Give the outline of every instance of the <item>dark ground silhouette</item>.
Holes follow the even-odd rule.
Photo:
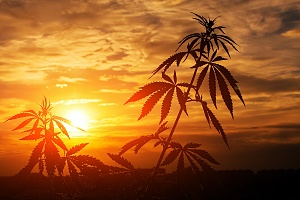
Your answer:
[[[300,177],[300,169],[296,170],[264,170],[256,172],[249,170],[215,171],[198,174],[197,176],[187,169],[181,185],[176,184],[176,174],[165,174],[160,176],[157,185],[157,193],[160,199],[180,200],[189,199],[197,200],[206,199],[218,200],[219,199],[239,199],[243,200],[266,199],[296,200],[300,199],[299,183]],[[132,200],[143,194],[146,179],[143,173],[136,173],[134,176],[126,174],[119,174],[93,177],[82,180],[80,192],[73,199],[83,199],[92,200],[96,199],[107,200],[127,199]],[[0,199],[5,200],[29,200],[68,199],[65,188],[62,183],[59,177],[55,177],[52,187],[46,177],[40,177],[39,174],[32,173],[28,178],[21,180],[16,180],[15,177],[0,177]],[[66,181],[70,187],[73,184],[67,176]]]

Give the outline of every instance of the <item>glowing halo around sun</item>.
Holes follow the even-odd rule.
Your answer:
[[[86,132],[88,128],[89,120],[86,114],[81,110],[72,110],[68,112],[67,111],[65,118],[71,121],[74,126],[76,126],[74,127],[71,126],[68,126],[67,129],[69,133],[70,137],[81,137],[86,135],[87,134]],[[86,131],[84,131],[80,130],[76,128],[75,127],[79,127],[80,128],[84,130]]]

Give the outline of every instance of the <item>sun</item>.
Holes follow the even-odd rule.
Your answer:
[[[76,126],[74,127],[71,126],[67,127],[69,128],[67,129],[70,134],[70,137],[78,137],[82,136],[86,134],[85,132],[80,130],[76,128],[75,127],[79,127],[80,128],[86,131],[88,128],[89,119],[88,118],[84,111],[80,110],[72,110],[68,112],[67,113],[65,118],[71,121],[74,126]]]

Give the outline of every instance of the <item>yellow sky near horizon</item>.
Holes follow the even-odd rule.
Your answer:
[[[218,99],[218,110],[210,107],[222,124],[227,134],[231,148],[230,152],[215,129],[210,130],[199,106],[193,103],[188,106],[189,117],[183,116],[174,138],[185,142],[192,140],[203,144],[203,148],[208,151],[222,164],[221,169],[233,169],[248,168],[252,169],[275,168],[300,168],[300,161],[294,158],[292,152],[300,150],[300,68],[299,50],[300,46],[300,4],[295,0],[289,0],[282,3],[275,1],[268,2],[256,0],[252,1],[237,0],[231,1],[196,1],[180,0],[176,1],[140,0],[129,1],[117,0],[96,1],[70,0],[51,1],[47,0],[0,0],[0,121],[2,122],[18,112],[29,109],[36,110],[44,95],[52,102],[54,114],[66,117],[75,110],[80,111],[86,118],[87,131],[80,138],[78,132],[72,144],[82,140],[90,142],[85,151],[108,162],[107,152],[117,153],[122,144],[140,136],[151,134],[156,131],[159,125],[161,103],[146,117],[137,122],[144,100],[124,105],[128,98],[143,85],[155,80],[161,80],[159,75],[149,80],[152,71],[166,59],[174,53],[179,42],[185,35],[202,30],[190,12],[195,12],[211,19],[220,16],[217,20],[217,25],[224,25],[226,33],[240,45],[239,52],[231,52],[232,59],[223,63],[238,81],[246,107],[234,96],[234,121],[231,117],[222,100]],[[25,135],[17,131],[10,131],[21,121],[0,123],[0,175],[11,175],[17,172],[27,160],[34,145],[18,140]],[[182,68],[178,68],[178,79],[188,82],[191,71],[187,62]],[[173,123],[178,109],[175,105],[167,119],[170,127]],[[143,155],[156,150],[150,145],[144,149]],[[208,93],[204,90],[204,100],[210,99]],[[136,165],[141,164],[137,158]]]

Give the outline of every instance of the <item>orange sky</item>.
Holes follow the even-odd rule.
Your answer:
[[[151,134],[156,131],[160,117],[159,105],[148,116],[137,122],[144,101],[123,105],[140,86],[147,84],[152,71],[176,50],[177,44],[185,35],[202,30],[193,18],[192,11],[210,18],[219,17],[216,24],[226,26],[225,32],[240,45],[239,52],[232,52],[232,59],[225,64],[239,82],[239,86],[245,100],[246,108],[240,101],[234,100],[234,121],[219,99],[219,111],[210,106],[222,124],[227,134],[231,148],[230,152],[214,128],[210,131],[200,108],[195,105],[188,106],[189,117],[183,116],[175,136],[176,141],[194,141],[202,144],[203,149],[209,151],[222,165],[215,169],[263,169],[300,168],[300,161],[296,155],[300,152],[300,62],[299,57],[300,39],[300,6],[296,0],[278,1],[243,0],[225,1],[191,1],[187,0],[165,1],[151,0],[147,1],[137,0],[132,1],[116,0],[0,0],[0,142],[0,175],[13,175],[25,165],[35,142],[18,141],[25,135],[17,131],[11,131],[20,121],[2,123],[11,116],[25,109],[37,109],[44,95],[53,102],[55,114],[67,117],[68,113],[75,109],[83,111],[86,115],[88,124],[87,131],[81,137],[72,139],[71,143],[90,142],[84,151],[106,162],[111,163],[106,153],[117,153],[122,144],[144,134]],[[153,166],[157,155],[150,144],[144,148],[138,156],[128,155],[132,162],[138,166]],[[167,120],[171,126],[178,109],[174,106]],[[184,71],[178,73],[180,80],[187,80],[188,74]],[[144,155],[151,155],[147,161],[140,162]],[[204,90],[204,97],[210,98]]]

